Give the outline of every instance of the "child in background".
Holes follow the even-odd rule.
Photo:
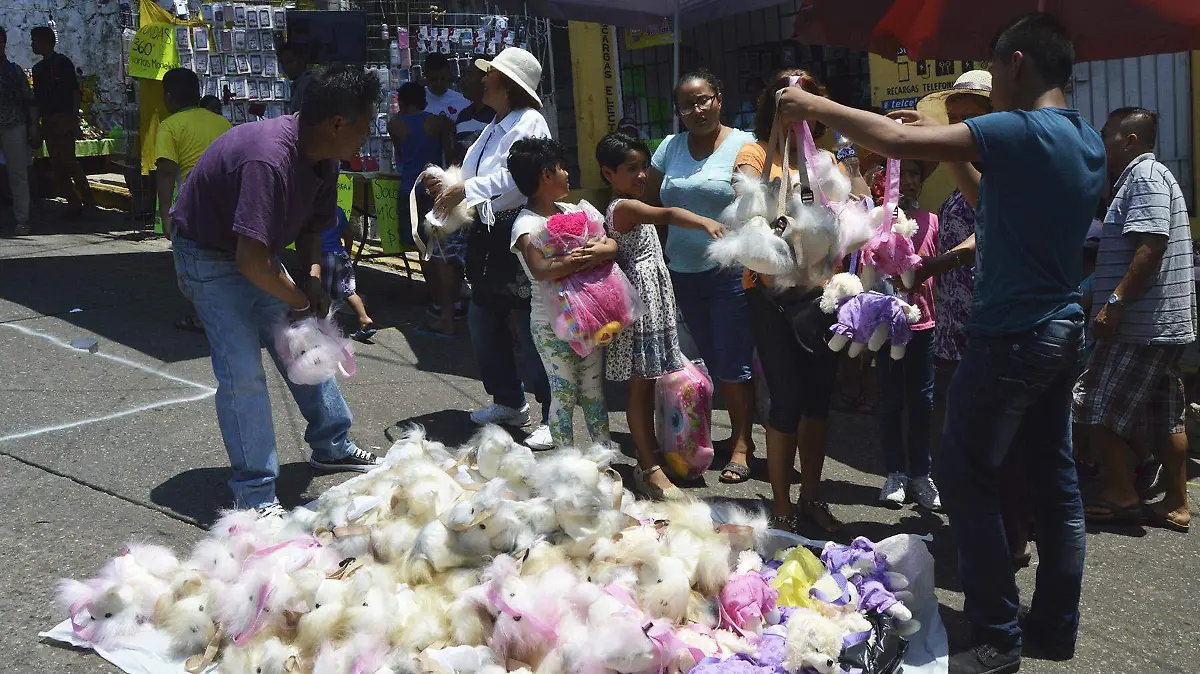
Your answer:
[[[925,509],[938,510],[941,506],[940,495],[930,475],[931,461],[930,446],[935,368],[933,343],[934,313],[933,279],[929,279],[907,293],[906,299],[921,310],[920,322],[911,326],[912,335],[903,359],[893,360],[886,349],[879,352],[876,361],[879,379],[879,398],[876,409],[883,452],[888,475],[879,499],[889,505],[900,506],[912,499]],[[915,160],[903,160],[900,165],[900,205],[907,216],[917,222],[918,228],[913,238],[914,249],[921,257],[938,255],[938,217],[919,208],[918,200],[923,182],[934,166]],[[908,412],[907,449],[904,431],[904,411]]]
[[[336,211],[337,217],[337,226],[323,232],[322,281],[326,291],[334,302],[343,301],[349,304],[354,311],[359,322],[359,329],[350,335],[353,340],[364,341],[376,333],[372,320],[367,313],[362,298],[356,294],[356,284],[353,266],[347,251],[353,248],[353,237],[346,214],[339,207]]]
[[[510,248],[533,283],[553,281],[594,267],[616,257],[617,243],[608,238],[590,243],[566,255],[547,257],[536,246],[530,235],[542,229],[547,219],[559,213],[574,211],[575,207],[555,202],[568,196],[568,175],[563,165],[564,150],[561,144],[549,138],[530,138],[514,143],[508,156],[508,167],[520,192],[528,198],[528,202],[513,224]],[[603,394],[602,379],[603,349],[597,348],[585,357],[579,356],[568,343],[555,334],[538,288],[534,287],[531,299],[531,328],[533,339],[546,370],[552,393],[549,426],[556,447],[574,446],[573,417],[576,404],[582,408],[592,442],[607,445],[610,441],[609,422]]]
[[[643,141],[621,133],[610,133],[597,145],[596,156],[604,180],[612,186],[614,198],[607,210],[606,227],[609,235],[617,244],[616,262],[628,278],[647,308],[646,315],[616,335],[607,349],[606,375],[610,381],[628,381],[627,421],[636,447],[638,466],[634,477],[639,491],[653,498],[676,498],[681,494],[662,470],[659,462],[660,452],[655,433],[655,381],[658,377],[684,368],[684,357],[680,349],[676,321],[676,305],[669,273],[666,267],[656,227],[670,224],[692,228],[703,228],[716,238],[723,229],[720,223],[679,208],[663,208],[650,206],[640,201],[646,187],[650,153]]]

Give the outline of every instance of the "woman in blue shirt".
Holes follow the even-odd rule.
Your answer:
[[[722,482],[743,482],[750,476],[746,461],[752,451],[753,387],[750,381],[753,344],[740,269],[722,269],[708,257],[708,246],[712,238],[707,231],[670,225],[664,253],[671,275],[678,305],[689,332],[728,405],[732,428],[732,458],[720,476]],[[739,149],[753,141],[753,135],[721,124],[722,91],[720,79],[706,70],[687,73],[677,83],[674,92],[676,111],[687,131],[666,138],[654,154],[646,196],[648,202],[659,201],[662,206],[684,208],[700,216],[717,219],[735,197],[730,178]]]

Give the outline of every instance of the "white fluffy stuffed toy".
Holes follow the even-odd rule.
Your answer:
[[[321,319],[309,317],[295,323],[285,322],[277,328],[275,336],[276,349],[285,366],[288,378],[295,384],[306,385],[315,385],[332,378],[339,373],[346,378],[355,374],[356,366],[353,358],[354,342],[345,338],[331,316]]]
[[[439,220],[432,210],[425,216],[424,225],[429,233],[433,236],[445,236],[471,224],[476,216],[475,209],[467,206],[464,202],[460,202],[448,215],[445,220]],[[430,165],[418,178],[418,183],[430,178],[439,181],[444,189],[464,182],[463,172],[461,166],[452,166],[444,170],[439,167]]]
[[[709,257],[723,266],[729,267],[739,265],[756,272],[775,276],[788,274],[795,266],[795,258],[787,243],[774,232],[772,219],[768,204],[775,203],[778,194],[779,182],[765,185],[758,178],[739,172],[733,178],[733,185],[737,200],[722,212],[721,221],[729,227],[726,235],[710,244],[708,250]]]
[[[845,632],[837,622],[814,610],[802,607],[794,609],[789,617],[787,634],[785,667],[789,671],[797,672],[807,668],[822,674],[834,674],[840,670],[839,663]]]

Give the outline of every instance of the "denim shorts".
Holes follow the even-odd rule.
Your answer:
[[[695,273],[670,272],[677,304],[687,327],[709,371],[715,380],[725,382],[742,382],[751,380],[751,365],[754,343],[750,329],[748,304],[742,284],[742,270],[714,269]]]

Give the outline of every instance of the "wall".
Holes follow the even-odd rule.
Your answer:
[[[7,31],[7,57],[22,67],[29,68],[40,59],[31,53],[29,32],[33,27],[47,25],[53,18],[58,38],[58,51],[68,56],[84,76],[96,78],[96,119],[104,129],[121,121],[124,95],[124,51],[122,42],[117,0],[4,0],[4,7],[0,15],[0,23]]]

